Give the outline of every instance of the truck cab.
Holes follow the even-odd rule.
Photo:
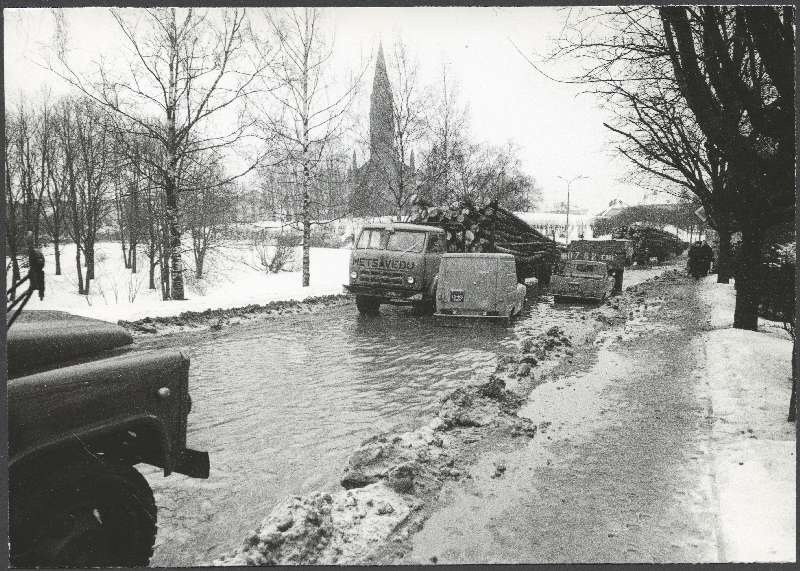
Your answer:
[[[360,314],[373,315],[378,313],[380,304],[410,305],[426,312],[432,312],[435,301],[436,282],[441,258],[446,251],[446,234],[443,229],[431,226],[401,223],[371,224],[364,226],[354,244],[350,262],[349,284],[344,285],[345,289],[356,296],[356,303]]]
[[[515,258],[508,254],[480,253],[451,253],[442,256],[436,295],[436,317],[451,319],[478,318],[502,321],[505,325],[509,325],[514,316],[520,313],[524,306],[527,289],[525,285],[518,283]]]

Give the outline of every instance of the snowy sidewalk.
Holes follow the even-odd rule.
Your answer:
[[[762,320],[759,332],[731,329],[735,294],[733,285],[716,284],[712,275],[702,283],[701,297],[710,309],[710,325],[718,329],[702,334],[706,357],[705,369],[701,371],[710,394],[714,419],[711,448],[714,454],[714,473],[718,491],[721,551],[722,561],[796,561],[796,426],[786,421],[790,388],[792,344],[788,336],[771,324]]]
[[[682,563],[795,560],[795,426],[787,422],[791,344],[780,330],[765,323],[764,333],[731,330],[733,285],[716,285],[712,276],[700,283],[674,276],[647,288],[648,318],[619,330],[582,372],[545,382],[533,391],[521,413],[541,426],[534,440],[516,451],[485,451],[465,482],[448,487],[422,530],[413,536],[411,550],[401,563]],[[494,466],[505,465],[503,477],[497,477]]]

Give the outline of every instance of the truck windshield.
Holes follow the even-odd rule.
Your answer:
[[[423,247],[425,239],[425,232],[403,231],[396,231],[389,234],[386,250],[395,251],[419,253],[423,251]]]
[[[358,249],[375,249],[404,252],[422,253],[425,241],[425,232],[399,230],[391,232],[384,229],[364,229],[359,237],[356,247]]]

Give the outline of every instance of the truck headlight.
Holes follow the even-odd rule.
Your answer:
[[[351,271],[350,274],[350,278],[356,280],[358,275],[356,271]]]
[[[414,284],[415,280],[414,276],[407,276],[406,280],[409,285],[410,285]]]

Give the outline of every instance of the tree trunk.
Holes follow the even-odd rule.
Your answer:
[[[132,238],[130,243],[129,250],[129,268],[131,269],[131,273],[136,274],[137,272],[137,244]]]
[[[53,238],[54,251],[55,263],[55,275],[61,275],[60,247],[60,243],[58,235],[54,235]]]
[[[731,233],[728,227],[721,225],[717,228],[719,239],[719,251],[717,263],[717,283],[728,284],[732,273],[731,262]]]
[[[88,287],[88,281],[95,279],[95,253],[94,249],[95,245],[93,241],[87,238],[85,248],[84,254],[86,263],[87,273],[86,271],[87,289]]]
[[[171,281],[171,295],[170,299],[177,300],[184,300],[184,286],[181,249],[181,238],[178,211],[178,198],[175,178],[172,175],[177,171],[172,167],[170,174],[167,178],[165,186],[166,210],[166,215],[169,237],[169,250]]]
[[[84,290],[83,271],[81,263],[80,248],[78,243],[76,243],[76,249],[75,258],[77,274],[78,284],[78,293],[81,295],[88,294],[88,292]]]
[[[762,229],[752,224],[748,224],[742,228],[742,240],[737,267],[736,280],[736,301],[734,319],[734,328],[744,329],[756,331],[758,324],[758,312],[760,293],[761,256],[760,252],[763,233]]]
[[[150,258],[149,263],[149,286],[148,284],[149,289],[154,290],[156,289],[155,280],[155,268],[159,263],[152,258]]]

